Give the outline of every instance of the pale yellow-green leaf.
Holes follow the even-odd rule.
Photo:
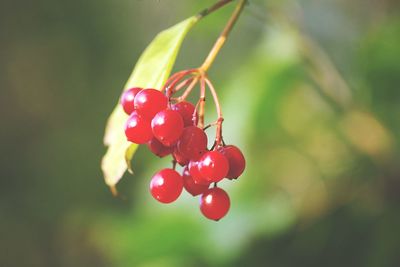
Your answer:
[[[187,33],[198,20],[196,17],[191,17],[168,29],[158,34],[145,50],[139,59],[123,90],[136,86],[146,88],[153,88],[160,89],[170,74],[183,39]],[[104,138],[104,142],[108,149],[102,160],[101,166],[104,176],[107,185],[115,189],[115,186],[122,177],[128,167],[131,172],[130,162],[138,146],[127,141],[124,132],[124,124],[128,117],[123,111],[119,103],[114,109],[108,120]]]

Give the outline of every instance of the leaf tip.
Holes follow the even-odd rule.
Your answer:
[[[114,197],[118,197],[118,193],[117,189],[115,185],[110,185],[109,188],[111,192]]]
[[[127,166],[127,171],[131,174],[133,175],[134,173],[132,169],[130,162]]]

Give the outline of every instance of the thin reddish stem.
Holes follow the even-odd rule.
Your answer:
[[[199,113],[198,128],[199,126],[202,130],[204,126],[205,102],[205,98],[206,88],[204,77],[203,75],[200,79],[200,90],[199,109]]]
[[[239,2],[236,7],[233,13],[228,22],[215,43],[209,54],[200,68],[203,72],[207,72],[213,63],[217,55],[225,43],[227,39],[228,36],[243,10],[247,0],[239,0]]]
[[[168,87],[170,83],[176,79],[178,79],[176,78],[184,72],[186,71],[181,71],[176,73],[175,73],[169,77],[167,81],[165,82],[163,87],[162,87],[161,91],[163,91]]]
[[[188,73],[184,72],[182,73],[173,80],[166,88],[166,94],[167,96],[171,95],[172,90],[173,90],[177,83],[179,83],[187,74]]]
[[[196,77],[190,77],[186,79],[180,82],[180,83],[170,90],[171,94],[173,94],[177,92],[183,88],[188,86],[189,84],[193,83],[193,79]]]
[[[198,70],[196,69],[188,69],[190,70],[181,71],[174,74],[168,79],[161,90],[162,91],[166,90],[167,89],[174,88],[178,82],[184,78],[186,76],[193,73],[198,72]]]
[[[215,121],[216,126],[216,130],[215,147],[218,148],[221,144],[222,141],[223,143],[222,136],[222,123],[224,119],[219,101],[218,96],[216,92],[215,88],[211,82],[207,77],[204,77],[204,79],[213,97],[213,98],[216,108],[218,116],[218,118],[216,122]]]
[[[175,170],[176,170],[177,160],[176,162],[175,158],[173,158],[172,163],[172,169]]]
[[[211,82],[207,77],[204,77],[204,79],[213,97],[215,104],[218,116],[218,118],[222,118],[223,117],[221,107],[219,101],[218,96],[216,92],[215,88]]]
[[[179,102],[185,100],[197,83],[199,79],[199,76],[195,76],[192,81],[190,85],[188,86],[184,92],[178,99]]]

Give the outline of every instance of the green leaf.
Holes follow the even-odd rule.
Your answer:
[[[197,17],[193,16],[170,28],[159,33],[142,54],[135,67],[124,88],[125,90],[131,87],[137,86],[145,88],[153,88],[160,89],[170,74],[180,47],[185,36],[194,24],[198,21]],[[115,190],[115,186],[128,168],[132,171],[130,166],[130,162],[138,146],[127,141],[124,132],[124,124],[128,117],[124,112],[121,106],[117,104],[109,118],[107,124],[104,138],[104,142],[108,149],[102,160],[101,165],[106,184]]]

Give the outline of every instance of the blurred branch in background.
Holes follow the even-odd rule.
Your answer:
[[[305,31],[304,22],[302,21],[303,13],[301,5],[297,1],[293,1],[289,6],[284,6],[284,11],[280,5],[263,6],[259,3],[250,5],[249,12],[252,16],[261,20],[267,25],[276,25],[292,32],[297,37],[296,44],[298,46],[308,72],[311,77],[319,86],[315,89],[320,89],[322,94],[326,96],[331,101],[342,109],[347,109],[352,101],[352,94],[350,88],[327,54],[324,51]],[[295,12],[286,12],[290,10]]]
[[[392,156],[393,137],[388,128],[384,127],[374,116],[371,112],[360,111],[356,109],[364,109],[367,107],[357,107],[361,103],[354,102],[352,90],[322,47],[307,34],[303,20],[304,14],[301,6],[297,1],[293,1],[289,6],[284,5],[285,10],[279,5],[264,6],[259,3],[250,5],[249,13],[253,16],[267,24],[273,25],[284,30],[292,33],[296,39],[295,41],[304,62],[304,66],[310,76],[315,83],[314,89],[321,93],[322,97],[337,111],[344,116],[342,126],[344,134],[350,145],[361,152],[369,156],[379,165],[385,166],[384,159],[389,160]]]

